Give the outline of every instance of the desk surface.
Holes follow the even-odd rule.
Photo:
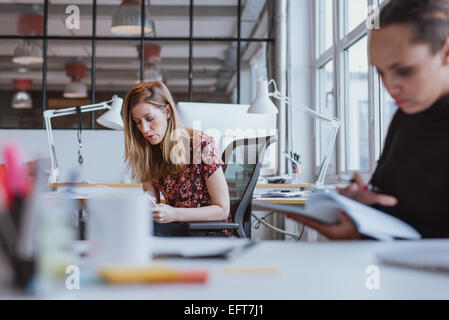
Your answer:
[[[311,184],[258,184],[257,183],[256,188],[310,188],[314,186]],[[76,184],[76,186],[81,187],[95,187],[99,186],[116,187],[121,188],[125,187],[134,188],[139,188],[143,186],[140,184],[89,184],[79,183],[81,184]],[[66,183],[56,183],[50,185],[55,188],[68,186],[68,184]]]
[[[90,193],[90,187],[100,187],[97,191],[108,192],[109,188],[113,188],[116,190],[120,189],[123,192],[130,193],[134,193],[136,188],[141,188],[141,184],[77,184],[80,193]],[[254,201],[258,201],[274,203],[281,204],[305,204],[307,198],[302,197],[284,198],[267,198],[255,197]],[[279,186],[283,186],[283,188],[290,188],[294,189],[299,188],[304,188],[309,185],[258,185],[258,188],[278,188]],[[66,184],[52,184],[53,188],[65,187],[68,185]],[[160,202],[164,203],[165,201],[162,197]],[[89,189],[82,189],[86,187]]]
[[[253,199],[253,203],[256,202],[264,202],[280,204],[295,204],[302,205],[306,203],[307,199],[307,198],[302,197],[282,198],[264,198],[258,197],[260,198],[255,198]]]
[[[377,252],[412,244],[408,242],[377,242],[373,241],[309,243],[297,242],[263,241],[232,260],[192,260],[170,259],[159,261],[169,266],[183,268],[204,268],[210,270],[210,280],[205,284],[169,284],[108,286],[103,284],[92,285],[81,283],[80,290],[63,290],[53,298],[64,299],[149,299],[176,300],[180,299],[205,300],[213,299],[242,300],[267,299],[265,300],[290,299],[449,299],[449,274],[395,267],[380,264],[376,257]],[[365,273],[370,265],[377,265],[379,269],[379,289],[367,289],[370,274]],[[266,274],[229,272],[229,267],[261,267],[278,270]],[[420,242],[429,244],[428,240]],[[448,245],[449,240],[444,240]]]

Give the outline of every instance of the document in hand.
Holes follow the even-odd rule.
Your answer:
[[[394,238],[413,239],[420,239],[421,235],[413,228],[409,225],[398,219],[388,214],[335,193],[327,192],[313,193],[304,206],[294,205],[285,205],[254,201],[253,206],[254,208],[284,213],[289,213],[301,215],[329,224],[336,224],[339,220],[339,211],[345,211],[355,224],[360,233],[380,240],[390,240]]]

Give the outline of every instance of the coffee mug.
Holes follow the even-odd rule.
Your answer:
[[[89,255],[92,263],[97,266],[123,265],[134,266],[150,264],[152,255],[150,240],[152,234],[151,211],[152,204],[149,198],[145,193],[128,195],[118,194],[99,195],[87,199],[88,220],[87,223],[87,236],[89,244]]]

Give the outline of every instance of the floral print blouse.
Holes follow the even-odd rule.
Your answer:
[[[181,172],[177,174],[165,176],[155,180],[154,184],[166,199],[166,203],[173,207],[184,208],[204,207],[210,205],[211,199],[206,186],[206,180],[218,169],[224,166],[224,163],[216,151],[214,139],[201,131],[195,131],[190,140],[190,164]]]

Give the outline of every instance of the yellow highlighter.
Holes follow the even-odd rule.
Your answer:
[[[181,271],[165,267],[157,266],[150,266],[146,267],[103,267],[98,270],[98,276],[107,283],[116,284],[154,283],[205,283],[208,278],[208,270],[195,270]]]

